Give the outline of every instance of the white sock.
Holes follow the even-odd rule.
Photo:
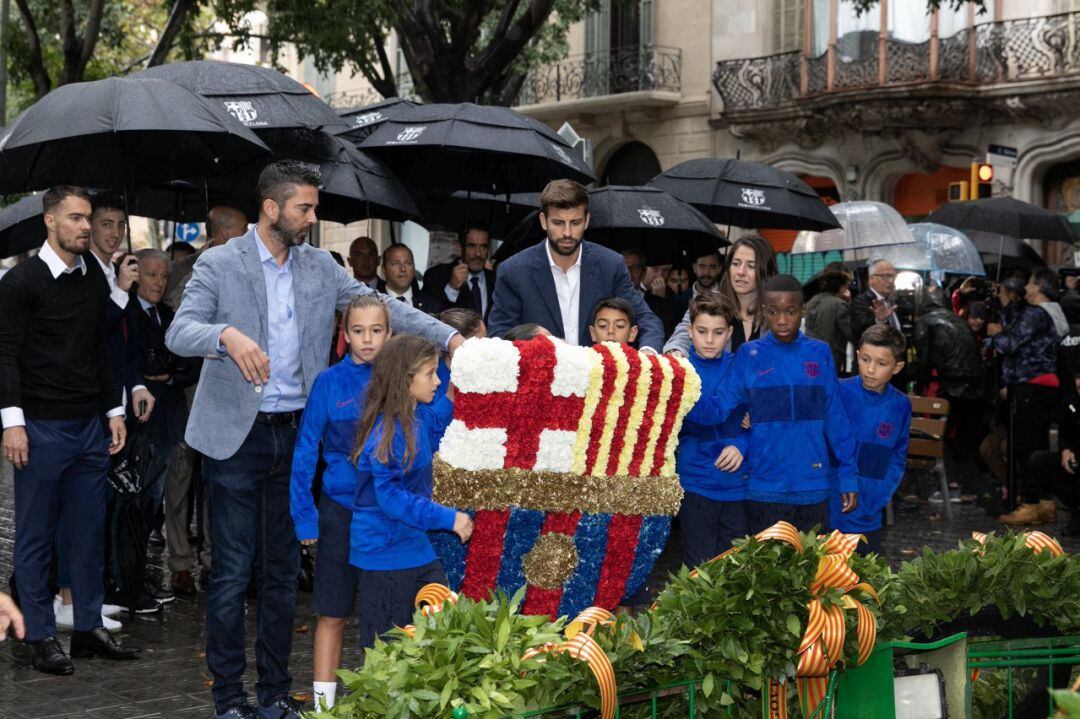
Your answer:
[[[332,708],[335,703],[337,685],[337,681],[325,682],[319,682],[317,681],[313,683],[314,691],[314,700],[317,712],[322,712],[322,703],[325,703],[326,708]]]

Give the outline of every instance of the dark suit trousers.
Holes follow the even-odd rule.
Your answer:
[[[206,597],[207,662],[214,679],[212,692],[217,712],[222,713],[246,700],[242,679],[246,667],[245,646],[245,596],[254,569],[258,587],[256,659],[259,679],[257,689],[259,704],[268,705],[287,694],[292,686],[288,663],[291,650],[299,568],[299,547],[290,513],[289,485],[297,427],[290,423],[271,425],[256,422],[238,451],[226,460],[204,460],[213,540],[211,576]]]
[[[34,641],[56,635],[53,599],[49,584],[50,565],[59,521],[62,516],[68,548],[75,630],[86,631],[102,626],[100,613],[103,600],[104,524],[106,501],[106,474],[109,466],[108,445],[102,420],[95,417],[82,420],[26,420],[26,428],[29,444],[29,464],[14,473],[15,524],[14,568],[26,625],[26,639]]]

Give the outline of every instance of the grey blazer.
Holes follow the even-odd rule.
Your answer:
[[[232,325],[268,351],[268,309],[265,285],[253,228],[241,237],[201,253],[184,292],[182,303],[166,334],[166,346],[177,355],[205,358],[184,438],[191,447],[214,459],[222,460],[234,455],[250,432],[263,397],[255,384],[245,381],[234,361],[217,353],[217,342],[222,331]],[[302,244],[292,249],[293,293],[300,337],[300,349],[305,392],[309,392],[318,373],[327,367],[336,310],[344,309],[353,295],[374,292],[356,280],[325,251]],[[388,302],[394,332],[420,335],[443,349],[456,331],[403,302]]]

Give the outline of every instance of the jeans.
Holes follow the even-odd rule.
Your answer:
[[[213,699],[219,714],[247,700],[242,680],[245,669],[245,593],[254,568],[258,589],[255,654],[259,679],[256,687],[259,704],[269,705],[289,692],[292,680],[288,665],[292,641],[299,568],[299,547],[290,513],[289,485],[297,424],[293,422],[273,425],[255,423],[237,453],[225,460],[205,459],[205,475],[211,510],[213,568],[206,596],[207,664],[213,676]]]
[[[14,471],[15,523],[14,568],[26,629],[26,639],[34,642],[56,634],[53,598],[49,585],[49,571],[60,518],[65,522],[62,539],[69,538],[68,549],[75,629],[88,632],[102,625],[100,613],[104,595],[102,576],[104,558],[103,535],[106,495],[106,475],[109,463],[107,440],[101,418],[96,417],[83,420],[27,420],[26,429],[29,445],[29,464]]]

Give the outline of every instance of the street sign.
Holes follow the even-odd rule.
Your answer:
[[[1017,163],[1018,152],[1017,148],[1013,147],[994,144],[989,144],[987,149],[986,162],[997,167],[1015,167]]]
[[[198,239],[201,233],[200,225],[197,223],[177,223],[175,231],[175,236],[177,240],[189,243],[191,243]]]

